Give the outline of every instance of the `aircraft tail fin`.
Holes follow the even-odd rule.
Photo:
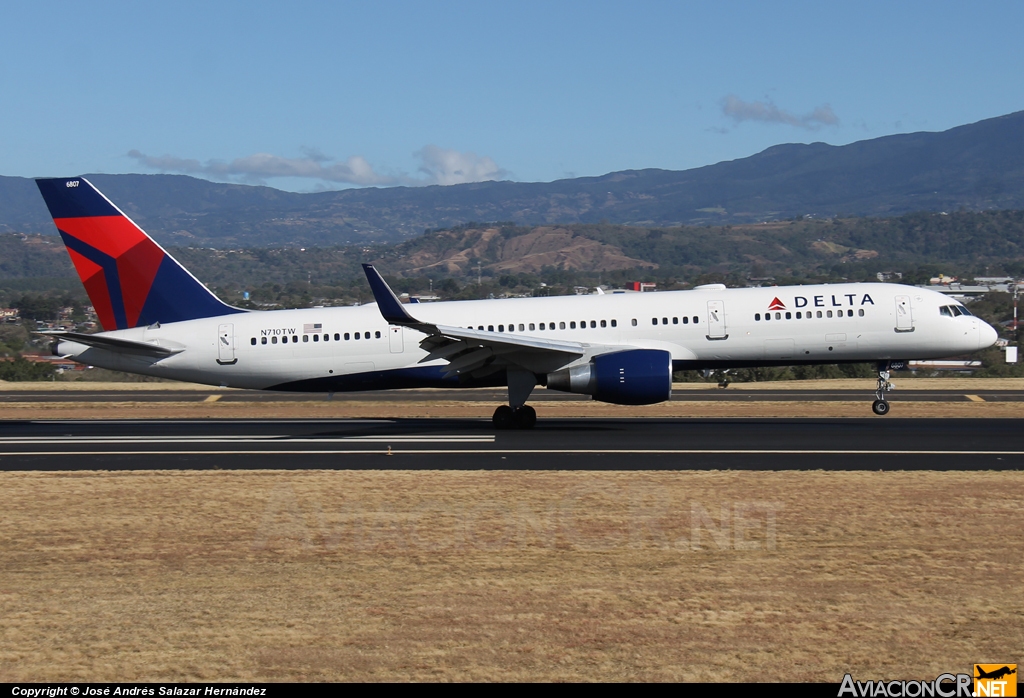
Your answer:
[[[37,184],[79,276],[95,309],[104,330],[122,329],[232,314],[246,311],[225,304],[193,276],[87,180],[80,177],[36,179]]]

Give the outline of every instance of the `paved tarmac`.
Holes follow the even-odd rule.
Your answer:
[[[64,390],[5,390],[0,393],[0,404],[7,402],[34,403],[58,402],[69,403],[102,402],[202,402],[212,395],[217,395],[220,401],[252,403],[337,400],[354,401],[453,401],[501,404],[507,400],[506,389],[438,390],[404,390],[337,393],[331,398],[321,393],[298,393],[263,391],[225,390],[211,388],[208,390],[104,390],[94,391]],[[681,402],[692,401],[749,402],[756,401],[865,401],[869,406],[872,399],[874,382],[866,380],[863,390],[781,390],[769,389],[747,390],[740,388],[693,390],[675,390],[671,401]],[[962,402],[974,401],[997,402],[1024,402],[1024,391],[1018,390],[899,390],[890,397],[897,401]],[[531,395],[530,402],[590,401],[589,397],[539,388]]]
[[[532,431],[495,431],[487,419],[310,420],[88,420],[0,421],[0,471],[47,470],[285,469],[580,470],[1018,470],[1024,468],[1024,433],[1018,420],[905,419],[872,417],[863,419],[582,419],[543,419]]]

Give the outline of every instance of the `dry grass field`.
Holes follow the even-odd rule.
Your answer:
[[[861,677],[933,677],[943,671],[965,671],[974,661],[1017,661],[1024,646],[1024,477],[1021,473],[631,472],[179,472],[0,473],[4,504],[0,519],[0,681],[349,680],[647,680],[838,681],[847,670]]]
[[[1024,649],[1024,476],[1022,472],[652,472],[222,471],[5,473],[0,459],[0,681],[259,681],[436,680],[839,681],[846,671],[859,678],[932,678],[943,671],[966,671],[974,661],[1018,661]],[[490,416],[486,403],[437,403],[427,396],[415,403],[143,403],[3,403],[4,418],[89,416]],[[656,406],[667,414],[722,416],[870,416],[867,403],[682,403]],[[893,416],[1024,416],[1015,403],[897,403]],[[621,408],[576,402],[541,405],[541,416],[622,414]]]

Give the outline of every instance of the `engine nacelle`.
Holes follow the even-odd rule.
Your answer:
[[[662,350],[637,349],[605,354],[594,357],[589,363],[547,374],[547,388],[573,393],[590,395],[596,400],[615,404],[634,405],[654,404],[670,399],[672,376],[672,361],[670,352]]]

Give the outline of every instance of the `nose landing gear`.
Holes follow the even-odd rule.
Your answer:
[[[885,393],[894,390],[896,386],[889,381],[890,375],[889,370],[891,366],[890,362],[878,363],[878,374],[877,385],[875,393],[876,398],[872,405],[872,410],[876,415],[883,416],[887,414],[890,410],[890,406],[885,397]]]

